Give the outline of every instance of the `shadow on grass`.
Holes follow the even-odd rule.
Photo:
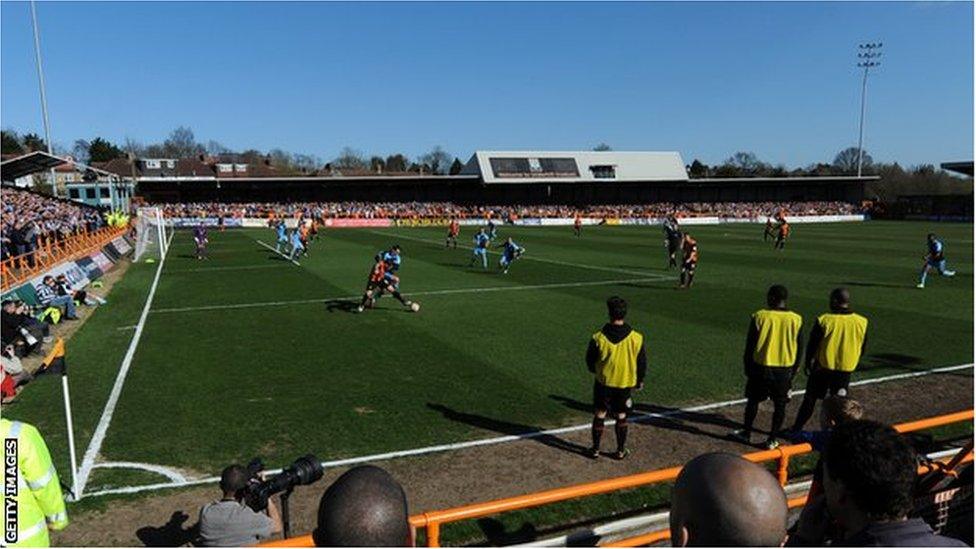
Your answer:
[[[355,313],[360,302],[353,300],[335,300],[327,303],[326,310],[331,313],[336,311],[348,313]]]
[[[880,369],[889,369],[900,370],[906,372],[923,372],[933,369],[922,365],[923,359],[915,356],[896,353],[873,353],[863,358],[858,370],[862,372]],[[969,378],[973,375],[971,370],[958,370],[960,371],[940,372],[939,375]]]
[[[723,416],[716,414],[683,411],[678,408],[642,403],[635,403],[630,418],[631,423],[647,424],[652,426],[725,441],[732,440],[726,432],[714,432],[701,429],[698,425],[707,425],[726,431],[741,428],[743,424],[728,419]],[[569,408],[583,412],[592,413],[593,408],[591,404],[583,402],[560,395],[549,395],[549,397]],[[764,432],[756,429],[757,434]]]
[[[565,440],[550,434],[544,434],[542,428],[491,418],[476,414],[458,411],[441,404],[427,403],[427,407],[442,414],[445,418],[455,422],[464,423],[479,428],[496,432],[505,435],[512,435],[525,436],[526,440],[531,440],[556,449],[580,455],[585,456],[586,447]]]
[[[186,545],[194,541],[198,534],[198,524],[194,524],[188,527],[184,527],[184,523],[189,519],[189,515],[182,511],[176,511],[171,516],[168,522],[159,527],[145,526],[140,528],[135,532],[138,538],[146,547],[174,547]]]
[[[874,287],[883,288],[904,289],[916,290],[915,284],[897,284],[874,282],[864,282],[848,281],[846,282],[836,283],[841,286],[864,287]]]

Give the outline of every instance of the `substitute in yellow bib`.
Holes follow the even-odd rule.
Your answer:
[[[837,288],[830,293],[830,312],[820,315],[812,329],[806,352],[805,369],[808,376],[805,396],[791,430],[798,433],[812,416],[817,400],[825,398],[828,392],[832,395],[846,396],[852,372],[857,368],[865,347],[868,319],[851,311],[850,294],[846,288]]]
[[[627,415],[631,408],[631,393],[634,388],[642,389],[647,362],[643,335],[631,328],[624,320],[627,313],[627,302],[621,298],[614,296],[607,300],[608,313],[610,321],[591,337],[586,354],[587,367],[595,376],[593,395],[594,403],[594,417],[592,427],[592,445],[588,454],[594,459],[600,456],[600,446],[606,415],[611,412],[616,416],[615,431],[618,450],[612,455],[616,459],[624,459],[629,453],[626,444],[628,426]]]
[[[767,307],[756,312],[751,316],[743,358],[744,368],[747,379],[745,394],[747,401],[744,418],[744,428],[732,432],[732,437],[750,445],[753,426],[760,404],[768,399],[772,400],[774,407],[771,426],[765,446],[768,450],[780,446],[776,438],[784,422],[793,378],[800,364],[802,317],[787,308],[788,291],[783,285],[772,285],[767,292]]]
[[[60,530],[69,524],[59,480],[46,445],[36,428],[23,422],[0,419],[0,428],[4,441],[4,491],[3,500],[5,512],[4,545],[10,547],[46,547],[50,545],[48,529]],[[8,499],[16,503],[16,515],[11,514]],[[15,482],[10,476],[16,476]]]

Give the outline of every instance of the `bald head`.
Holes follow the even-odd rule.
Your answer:
[[[318,526],[312,534],[317,546],[352,547],[372,546],[377,547],[402,547],[410,544],[410,536],[406,496],[401,486],[384,470],[374,466],[360,466],[347,471],[328,488],[321,499],[318,514]]]
[[[849,310],[851,298],[849,290],[846,288],[841,287],[833,290],[830,295],[830,306],[832,310]]]
[[[679,475],[672,490],[672,505],[670,520],[672,546],[780,546],[785,542],[788,510],[785,494],[776,479],[765,469],[736,455],[724,453],[710,453],[699,456],[688,463]]]

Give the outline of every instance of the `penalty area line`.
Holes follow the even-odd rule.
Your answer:
[[[476,440],[430,446],[418,448],[322,462],[323,468],[332,468],[372,462],[487,446],[591,429],[592,423],[588,422],[554,429],[528,431],[524,433]],[[93,497],[117,494],[130,494],[164,489],[179,488],[219,482],[219,476],[180,482],[162,483],[106,489],[82,495],[85,497]],[[706,411],[744,404],[746,399],[740,398],[661,412],[636,414],[632,421],[640,423],[656,418],[665,418]],[[862,386],[956,371],[973,368],[974,364],[970,363],[865,379],[852,382],[850,386]],[[278,474],[282,469],[268,470],[267,474]],[[615,424],[615,420],[608,419],[607,424],[611,426]],[[798,396],[806,392],[802,390],[792,393]]]
[[[254,241],[275,253],[284,258],[292,263],[297,266],[301,266],[299,262],[290,258],[290,257],[285,255],[281,252],[260,240],[256,239]]]

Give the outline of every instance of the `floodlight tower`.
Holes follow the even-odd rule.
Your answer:
[[[31,0],[30,5],[30,10],[35,50],[35,59],[39,82],[40,98],[47,151],[49,155],[53,155],[53,147],[51,136],[46,97],[45,82],[43,72],[41,54],[39,33],[37,21],[35,1]],[[57,186],[53,167],[49,172],[50,182],[53,196],[58,197]]]
[[[867,43],[858,45],[857,66],[863,69],[862,90],[859,129],[857,169],[857,176],[862,177],[863,151],[863,137],[866,101],[866,84],[869,70],[874,67],[880,66],[880,62],[882,43]]]

